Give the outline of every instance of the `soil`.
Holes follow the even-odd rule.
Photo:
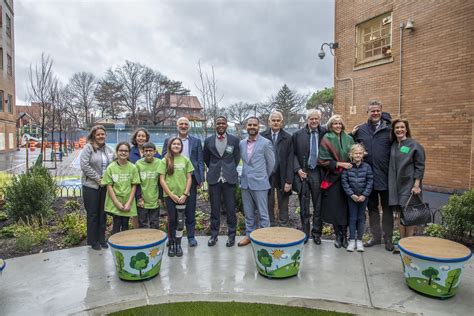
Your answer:
[[[69,248],[68,246],[64,245],[63,241],[65,234],[54,228],[57,224],[54,219],[47,224],[51,226],[52,231],[49,235],[47,241],[39,245],[33,246],[30,251],[20,251],[15,246],[16,238],[0,238],[0,258],[5,259],[22,256]],[[201,218],[197,218],[196,235],[201,236],[210,235],[210,206],[206,196],[198,196],[197,205],[197,209],[205,213]],[[290,197],[289,210],[289,223],[290,227],[294,227],[301,228],[299,216],[295,211],[298,208],[299,204],[296,194]],[[73,198],[59,198],[54,204],[53,209],[57,215],[61,218],[70,211],[64,207],[66,201]],[[221,214],[221,227],[220,234],[225,236],[227,231],[225,214]],[[244,234],[243,212],[238,215],[240,222],[238,234],[240,235]],[[0,221],[0,229],[14,223],[9,218],[5,221]],[[80,213],[85,214],[82,198],[75,198],[81,206]],[[165,227],[166,223],[166,216],[162,210],[161,227]],[[85,240],[72,247],[86,246],[86,241]],[[111,228],[110,225],[107,229],[109,235]]]

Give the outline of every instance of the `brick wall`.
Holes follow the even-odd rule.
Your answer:
[[[424,146],[427,158],[424,184],[442,191],[462,190],[474,187],[474,128],[473,124],[474,112],[474,1],[403,1],[359,0],[353,1],[335,0],[335,42],[339,42],[339,49],[336,49],[337,65],[337,78],[351,77],[354,82],[354,98],[355,114],[350,114],[349,108],[352,102],[350,81],[335,81],[335,112],[343,114],[349,128],[367,119],[366,110],[367,101],[371,99],[380,99],[384,105],[383,110],[391,113],[393,118],[398,116],[400,60],[400,22],[406,23],[408,19],[413,19],[415,28],[413,32],[403,31],[403,42],[401,116],[406,118],[411,122],[412,136]],[[355,45],[355,25],[387,12],[392,12],[392,62],[354,71]]]

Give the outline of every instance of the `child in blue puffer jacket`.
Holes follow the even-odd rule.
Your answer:
[[[356,144],[351,147],[351,150],[349,156],[352,163],[352,168],[344,170],[342,177],[342,185],[344,190],[348,197],[349,215],[349,224],[350,238],[347,251],[352,252],[356,249],[360,252],[364,251],[362,239],[365,228],[365,212],[368,202],[368,198],[372,191],[373,187],[373,176],[372,169],[368,163],[363,162],[363,157],[367,154],[363,145],[361,144]],[[357,242],[356,239],[356,230],[357,232]]]

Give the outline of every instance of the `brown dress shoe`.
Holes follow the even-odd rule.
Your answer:
[[[250,239],[246,236],[244,237],[239,241],[238,246],[241,247],[245,246],[251,243]]]

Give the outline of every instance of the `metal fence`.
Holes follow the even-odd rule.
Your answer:
[[[73,197],[81,197],[82,195],[82,185],[57,185],[57,190],[56,188],[57,196],[60,197],[64,197],[68,198]]]

